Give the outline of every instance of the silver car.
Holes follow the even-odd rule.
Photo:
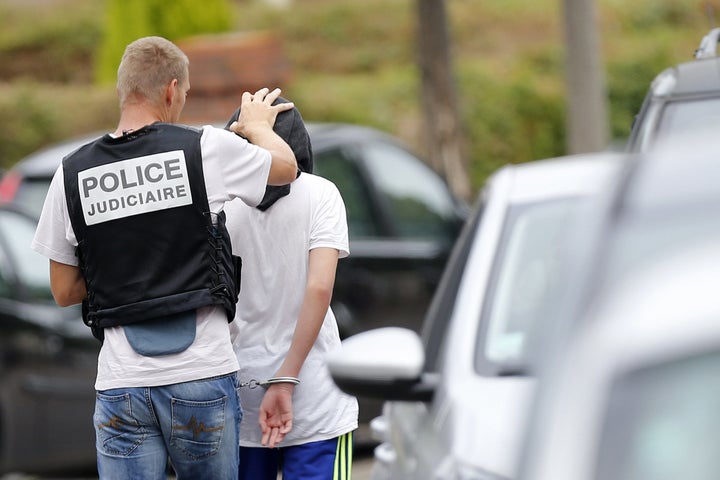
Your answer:
[[[338,386],[351,393],[385,398],[384,414],[373,421],[373,430],[382,443],[376,448],[372,479],[498,479],[514,477],[526,416],[534,392],[533,367],[530,354],[536,333],[545,321],[544,314],[564,290],[558,282],[557,261],[567,247],[565,239],[582,213],[617,173],[624,155],[605,153],[541,161],[503,167],[488,180],[480,199],[455,248],[424,322],[422,338],[408,329],[386,328],[361,333],[345,340],[341,350],[328,358],[329,368]]]
[[[659,142],[657,149],[631,163],[627,173],[604,210],[598,213],[590,262],[579,260],[588,267],[575,274],[580,300],[558,317],[559,329],[568,332],[549,344],[548,352],[556,352],[545,367],[521,470],[521,480],[627,480],[662,479],[709,480],[720,476],[720,408],[720,296],[717,291],[720,278],[720,142],[715,131]]]

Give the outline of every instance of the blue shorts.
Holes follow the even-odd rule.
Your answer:
[[[352,431],[336,438],[299,445],[272,449],[268,448],[240,447],[239,480],[277,480],[278,472],[282,471],[282,480],[349,480],[352,463]]]

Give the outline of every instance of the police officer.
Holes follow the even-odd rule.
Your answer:
[[[50,259],[51,288],[56,302],[62,306],[83,303],[83,319],[102,342],[98,363],[94,420],[99,474],[102,479],[165,479],[168,456],[178,478],[237,478],[238,466],[238,432],[241,413],[237,392],[238,363],[231,344],[228,323],[234,318],[239,282],[239,260],[232,256],[223,213],[224,204],[235,197],[254,207],[262,200],[266,185],[285,185],[296,178],[297,163],[290,147],[271,130],[277,114],[293,107],[292,103],[272,104],[281,92],[264,90],[242,94],[241,115],[228,131],[207,126],[199,129],[177,125],[189,88],[188,59],[176,45],[160,37],[144,37],[127,46],[119,68],[117,86],[121,110],[117,130],[86,145],[64,158],[51,183],[32,247]]]

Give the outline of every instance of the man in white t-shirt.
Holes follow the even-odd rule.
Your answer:
[[[260,203],[267,184],[284,185],[295,179],[297,166],[291,149],[272,129],[276,115],[293,105],[271,106],[281,92],[264,90],[242,94],[242,115],[232,127],[234,133],[211,127],[196,129],[177,125],[189,88],[188,59],[178,47],[161,37],[144,37],[128,45],[117,73],[121,114],[116,131],[87,144],[65,158],[52,181],[31,248],[50,258],[51,289],[61,307],[83,302],[83,319],[103,341],[98,360],[94,421],[99,475],[109,479],[166,479],[168,456],[178,478],[235,479],[238,467],[238,426],[242,416],[237,393],[237,360],[232,348],[228,321],[233,319],[238,280],[224,223],[223,206],[235,197],[251,206]]]
[[[352,433],[358,426],[358,405],[356,399],[341,392],[332,381],[324,362],[324,355],[340,347],[339,331],[330,304],[338,258],[349,255],[347,223],[344,203],[335,185],[328,180],[312,174],[312,152],[309,136],[299,112],[294,109],[278,115],[274,129],[292,147],[302,174],[288,187],[267,187],[263,201],[256,209],[236,200],[226,205],[227,221],[234,252],[243,258],[242,286],[233,324],[234,346],[239,362],[240,393],[244,416],[240,431],[240,480],[275,480],[280,467],[283,480],[328,480],[350,477],[352,461]]]

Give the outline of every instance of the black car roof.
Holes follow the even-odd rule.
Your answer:
[[[307,122],[306,125],[312,141],[312,146],[315,151],[320,151],[338,144],[344,144],[352,142],[359,143],[371,138],[376,140],[380,140],[398,145],[403,145],[391,136],[374,128],[351,124]],[[21,173],[23,177],[51,177],[59,165],[62,158],[83,145],[103,135],[104,131],[72,139],[44,148],[25,157],[15,164],[11,169]]]
[[[313,149],[320,149],[327,148],[335,144],[353,142],[360,143],[367,139],[381,140],[398,145],[400,142],[392,136],[374,128],[359,125],[340,123],[307,122],[306,125],[312,140]]]

